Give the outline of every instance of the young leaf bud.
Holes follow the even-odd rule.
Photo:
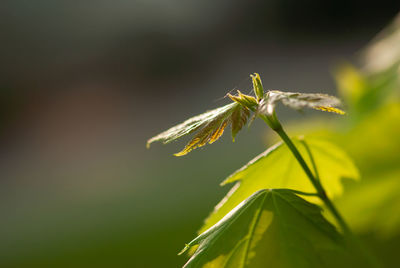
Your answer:
[[[251,110],[254,110],[257,105],[257,102],[255,98],[254,97],[243,94],[238,90],[238,95],[235,96],[228,93],[229,94],[227,94],[229,98],[238,103]]]
[[[262,99],[264,95],[264,92],[262,84],[260,77],[258,73],[254,73],[254,75],[250,75],[252,79],[253,87],[254,92],[258,100]]]

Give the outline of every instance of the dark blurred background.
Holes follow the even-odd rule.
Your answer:
[[[249,73],[259,72],[267,89],[335,93],[335,85],[331,73],[332,68],[343,60],[354,60],[357,52],[391,21],[400,9],[400,1],[320,1],[316,0],[228,1],[156,1],[21,1],[3,1],[0,5],[1,28],[0,61],[0,267],[177,267],[185,262],[186,257],[176,255],[183,246],[194,237],[203,220],[229,189],[217,186],[230,173],[264,150],[269,141],[267,129],[261,123],[239,134],[234,145],[227,135],[219,142],[180,158],[171,156],[184,146],[184,141],[167,146],[154,145],[147,151],[144,144],[148,138],[191,116],[227,103],[224,95],[234,88],[248,93],[251,87]]]

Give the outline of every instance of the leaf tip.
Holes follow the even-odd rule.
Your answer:
[[[227,96],[233,101],[237,102],[237,99],[239,99],[235,96],[229,93],[227,93]]]
[[[173,154],[174,156],[179,157],[187,154],[189,152],[187,150],[183,150],[177,153]]]
[[[189,244],[185,244],[185,247],[176,255],[182,255],[185,251],[186,253],[187,249],[191,246]]]
[[[230,176],[227,178],[218,185],[222,186],[226,186],[225,185],[230,183],[230,180],[231,176]]]
[[[338,108],[327,106],[317,106],[315,107],[314,108],[314,109],[323,111],[335,113],[341,115],[345,115],[346,113],[346,112]]]
[[[231,95],[229,92],[227,95],[231,100],[251,110],[258,105],[257,104],[257,100],[253,97],[248,95],[242,94],[238,89],[237,91],[237,95]]]

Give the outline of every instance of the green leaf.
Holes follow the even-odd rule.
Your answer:
[[[388,238],[388,237],[400,234],[400,186],[399,182],[400,174],[400,170],[381,174],[374,180],[370,179],[360,184],[355,185],[348,190],[348,193],[337,199],[335,203],[351,225],[354,230],[361,233],[373,233],[377,234],[381,237]]]
[[[374,111],[383,105],[396,99],[398,99],[400,82],[399,75],[399,66],[396,65],[384,71],[377,73],[369,73],[363,72],[348,64],[341,66],[336,72],[336,80],[339,92],[347,102],[352,116],[352,121],[358,121],[365,118],[369,118]]]
[[[261,80],[261,79],[258,73],[254,73],[254,75],[250,75],[252,79],[253,87],[254,92],[257,97],[258,100],[262,99],[264,97],[264,93],[263,86]]]
[[[207,112],[189,119],[182,123],[163,132],[147,141],[147,146],[156,141],[161,141],[165,144],[180,138],[183,136],[198,130],[198,132],[186,146],[183,150],[175,155],[180,156],[184,155],[196,148],[203,146],[208,143],[210,144],[217,140],[223,133],[226,127],[230,124],[232,124],[232,137],[234,139],[238,131],[240,131],[243,126],[246,122],[249,115],[248,109],[238,103],[235,102]]]
[[[252,195],[236,207],[217,223],[189,243],[184,250],[198,244],[197,250],[184,267],[189,268],[196,267],[216,267],[220,268],[229,267],[249,267],[253,268],[264,267],[332,267],[338,264],[339,260],[345,260],[345,254],[344,241],[334,227],[321,214],[321,209],[317,206],[306,201],[295,194],[291,190],[281,189],[261,190]]]
[[[231,126],[232,138],[234,142],[236,135],[243,127],[246,123],[250,115],[250,111],[246,108],[243,108],[243,106],[239,105],[234,111],[231,116]]]
[[[400,237],[400,161],[399,153],[400,151],[400,102],[391,99],[392,103],[383,106],[379,109],[374,111],[369,115],[346,132],[322,132],[323,137],[334,140],[349,152],[359,168],[363,178],[359,183],[348,182],[344,185],[346,190],[344,195],[335,199],[335,203],[342,214],[355,232],[368,234],[369,235],[374,234],[383,239],[387,239],[390,237]]]
[[[302,169],[285,144],[279,143],[258,156],[226,179],[222,184],[236,182],[236,183],[221,202],[215,208],[200,231],[204,231],[216,223],[225,215],[242,201],[253,193],[261,189],[276,188],[288,188],[305,192],[314,193],[315,189]],[[352,161],[345,152],[333,144],[323,140],[311,139],[302,140],[294,138],[293,141],[309,166],[313,168],[313,162],[310,157],[308,152],[307,147],[311,153],[317,170],[317,174],[329,197],[339,196],[343,190],[341,179],[346,178],[359,179],[358,171]],[[319,199],[315,197],[305,197],[307,200],[318,203]]]
[[[242,94],[238,89],[237,91],[238,95],[232,95],[229,93],[226,95],[234,101],[251,110],[254,111],[257,109],[258,104],[257,100],[253,97],[248,95]]]
[[[271,115],[275,109],[276,104],[280,102],[289,107],[298,110],[305,108],[310,108],[323,111],[332,112],[340,114],[344,114],[344,112],[336,107],[340,105],[341,103],[339,99],[335,97],[329,95],[316,93],[298,93],[277,91],[275,90],[273,91],[269,91],[264,99],[260,103],[258,109],[258,113],[262,114]]]

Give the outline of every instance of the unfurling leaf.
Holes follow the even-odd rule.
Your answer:
[[[242,201],[253,193],[261,189],[276,188],[288,188],[305,192],[314,192],[315,190],[307,176],[286,145],[280,142],[252,160],[243,167],[235,172],[222,183],[223,185],[234,182],[235,184],[224,199],[219,203],[211,214],[206,220],[200,232],[204,231],[217,222],[226,214]],[[343,187],[341,183],[341,178],[355,179],[359,179],[359,173],[353,162],[345,152],[333,144],[324,140],[308,138],[302,140],[293,138],[292,140],[311,169],[324,187],[329,197],[339,196],[343,192]],[[318,203],[319,199],[313,196],[304,198],[310,201]]]
[[[248,95],[243,94],[238,90],[237,89],[238,95],[232,95],[228,93],[227,96],[236,102],[251,110],[255,110],[258,104],[257,100],[253,97]]]
[[[316,205],[310,203],[296,195],[293,191],[284,189],[262,190],[255,193],[239,204],[217,223],[189,243],[184,250],[198,244],[197,249],[184,267],[189,268],[211,267],[226,268],[234,268],[239,267],[243,268],[276,267],[334,267],[348,259],[343,238],[336,230],[321,214],[321,209]]]
[[[246,108],[241,107],[243,106],[238,106],[234,111],[232,114],[231,119],[231,128],[232,138],[234,142],[236,135],[243,127],[246,123],[250,115],[250,111]]]
[[[261,80],[261,79],[258,73],[254,73],[254,75],[250,75],[252,79],[253,86],[253,90],[258,100],[260,100],[264,97],[264,93],[263,86]]]
[[[186,146],[183,150],[175,155],[180,156],[184,155],[196,148],[203,146],[208,143],[210,144],[216,141],[223,133],[226,127],[230,124],[232,125],[232,135],[233,139],[247,121],[250,111],[244,106],[235,102],[207,112],[187,120],[184,122],[163,132],[156,136],[148,140],[147,145],[148,147],[152,142],[161,141],[164,143],[168,143],[193,132],[198,130],[198,132]]]
[[[152,143],[156,141],[160,141],[164,143],[168,143],[193,132],[198,131],[181,152],[174,154],[179,157],[186,154],[196,148],[201,147],[208,143],[210,144],[216,141],[223,133],[226,127],[231,124],[233,142],[236,135],[247,122],[251,111],[256,112],[252,118],[251,121],[257,116],[266,117],[264,118],[272,129],[277,130],[280,124],[275,115],[275,106],[279,101],[286,105],[296,109],[307,107],[319,110],[344,114],[344,112],[336,107],[341,104],[337,98],[323,94],[312,94],[296,93],[276,91],[269,91],[265,95],[259,74],[255,73],[252,77],[253,89],[257,99],[252,96],[246,95],[238,91],[238,95],[226,94],[235,102],[207,112],[189,119],[180,124],[165,131],[147,141],[147,148]]]
[[[345,112],[337,108],[341,103],[339,99],[330,95],[313,93],[299,93],[276,91],[274,90],[267,93],[265,98],[261,101],[258,109],[258,113],[270,115],[274,110],[277,103],[281,102],[285,105],[297,110],[300,110],[304,108],[308,108],[341,114],[345,114]]]

